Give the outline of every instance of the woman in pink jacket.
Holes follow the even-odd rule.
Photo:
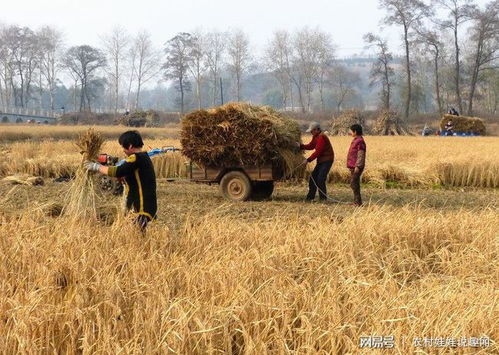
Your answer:
[[[351,173],[351,187],[353,191],[354,195],[354,204],[358,206],[362,206],[362,200],[360,190],[360,181],[361,175],[365,167],[366,151],[366,144],[364,140],[362,135],[363,133],[362,126],[358,124],[355,124],[350,127],[351,135],[353,138],[348,152],[347,161],[347,166]]]

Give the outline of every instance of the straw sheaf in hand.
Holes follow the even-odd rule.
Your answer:
[[[262,107],[239,103],[230,103],[225,105],[208,110],[200,110],[192,112],[183,119],[182,124],[181,141],[184,155],[193,161],[202,165],[216,167],[245,166],[276,164],[282,166],[288,171],[293,169],[289,153],[290,152],[296,156],[302,156],[295,144],[300,141],[301,132],[298,125],[294,120],[284,117],[269,107]],[[288,151],[285,155],[281,154],[282,151]]]
[[[457,116],[446,114],[442,118],[440,125],[440,130],[445,130],[445,126],[449,120],[452,120],[454,132],[458,132],[473,133],[477,133],[481,135],[486,135],[486,130],[485,125],[483,119],[475,117],[461,116]]]
[[[96,161],[104,141],[100,133],[90,128],[84,133],[80,134],[75,144],[79,148],[82,155],[82,163],[78,168],[76,172],[75,177],[70,188],[66,205],[63,210],[63,213],[77,219],[80,217],[97,219],[97,203],[98,197],[95,188],[94,175],[88,172],[82,164],[86,161]]]
[[[104,141],[101,134],[90,127],[86,132],[80,134],[76,142],[75,143],[80,150],[80,152],[82,155],[82,162],[96,160],[101,148]]]

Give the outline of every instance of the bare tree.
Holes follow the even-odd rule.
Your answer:
[[[223,61],[223,57],[225,53],[226,47],[226,42],[227,34],[222,32],[213,31],[206,34],[206,60],[208,68],[210,73],[212,84],[212,104],[216,106],[219,92],[219,83],[221,68]]]
[[[485,105],[486,109],[489,113],[493,115],[497,115],[499,110],[499,70],[495,69],[486,69],[483,74],[484,80],[484,90],[486,94],[484,96]]]
[[[14,102],[15,106],[26,107],[31,99],[33,81],[35,80],[35,74],[39,67],[39,52],[38,39],[35,33],[30,29],[26,27],[12,26],[8,26],[3,32],[4,49],[6,53],[8,70],[8,79],[14,98]]]
[[[426,53],[430,54],[432,58],[434,75],[435,85],[435,95],[437,103],[439,114],[443,114],[443,104],[440,91],[441,84],[440,83],[440,73],[439,64],[441,59],[443,44],[437,32],[436,31],[428,30],[423,29],[423,30],[418,31],[418,42],[424,46]]]
[[[119,106],[121,84],[123,79],[124,63],[126,59],[127,50],[130,42],[129,37],[125,29],[119,26],[114,28],[111,32],[103,38],[104,51],[106,55],[109,66],[108,74],[113,92],[113,102],[114,114],[117,115]]]
[[[411,77],[410,43],[410,33],[413,29],[421,24],[421,20],[430,15],[430,8],[426,4],[419,0],[380,0],[380,5],[388,11],[388,15],[384,18],[384,22],[389,25],[400,25],[403,29],[403,36],[405,51],[405,67],[407,82],[407,93],[405,103],[404,118],[408,118],[411,105],[412,86]]]
[[[499,64],[498,62],[499,56],[499,0],[496,0],[489,3],[484,10],[476,10],[473,16],[474,24],[471,30],[471,34],[470,38],[475,48],[472,55],[471,76],[467,112],[469,116],[473,113],[473,102],[476,91],[477,85],[483,78],[482,74],[484,70],[493,68],[497,69]]]
[[[276,31],[274,34],[265,51],[265,63],[266,67],[276,78],[280,86],[282,98],[282,107],[285,108],[288,106],[288,97],[293,107],[292,98],[292,90],[290,81],[291,63],[293,52],[291,37],[287,31]]]
[[[236,101],[241,101],[241,92],[243,75],[247,72],[250,67],[252,59],[250,51],[249,37],[241,30],[235,30],[230,34],[229,38],[227,52],[228,56],[228,66],[235,80]]]
[[[198,109],[201,109],[202,102],[201,91],[201,87],[204,76],[203,76],[206,69],[205,42],[204,35],[200,31],[196,31],[193,35],[191,49],[191,56],[192,58],[190,67],[189,65],[189,70],[196,83],[196,95],[197,105]]]
[[[472,13],[476,10],[476,6],[472,0],[433,0],[436,4],[446,9],[449,13],[450,20],[442,21],[439,22],[442,27],[450,30],[453,32],[454,42],[455,61],[454,74],[454,82],[456,99],[459,110],[461,113],[463,110],[463,106],[461,94],[461,75],[460,52],[458,33],[460,26],[465,22],[471,19]]]
[[[96,83],[94,80],[97,71],[106,65],[106,59],[104,55],[100,50],[87,45],[73,46],[67,51],[63,59],[64,66],[78,79],[80,86],[80,111],[91,111],[91,102],[92,96],[91,89],[92,85]]]
[[[328,73],[331,73],[331,69],[333,66],[334,55],[334,51],[331,36],[328,34],[323,32],[319,32],[315,35],[317,36],[317,40],[316,44],[318,53],[317,60],[317,79],[319,86],[319,92],[322,112],[326,111],[325,110],[324,93],[324,89],[327,79]],[[346,81],[343,80],[347,78],[346,74],[345,76],[340,79],[342,81],[340,85],[341,87],[345,87]],[[339,71],[343,74],[345,72]]]
[[[44,26],[38,31],[39,42],[41,47],[40,52],[40,68],[41,74],[45,79],[50,99],[50,108],[52,112],[55,110],[55,94],[60,66],[60,57],[62,56],[63,42],[63,36],[61,32],[49,26]]]
[[[353,97],[356,93],[355,86],[359,83],[360,79],[359,74],[348,70],[345,66],[341,65],[336,65],[331,69],[330,73],[333,92],[333,97],[336,103],[336,111],[340,112],[346,100]]]
[[[133,106],[131,101],[136,101],[132,97],[132,88],[136,80],[137,74],[137,60],[138,54],[135,46],[131,45],[128,49],[128,54],[125,62],[127,79],[127,85],[126,106],[127,110]]]
[[[166,61],[163,66],[165,73],[165,78],[174,80],[176,83],[176,87],[181,96],[180,99],[181,114],[184,114],[184,101],[185,91],[190,90],[190,83],[188,80],[188,73],[192,60],[192,53],[193,39],[191,34],[187,33],[179,33],[167,42],[165,50],[166,56]]]
[[[8,32],[6,27],[0,27],[0,96],[1,102],[3,107],[7,107],[11,104],[12,98],[11,82],[13,77],[13,69],[11,65],[11,58],[10,51],[8,47]]]
[[[369,33],[364,36],[364,40],[368,45],[368,47],[376,47],[377,58],[371,69],[370,76],[370,86],[372,87],[377,84],[381,84],[382,89],[380,94],[383,108],[390,111],[391,101],[391,94],[393,82],[394,70],[390,63],[393,61],[393,56],[389,50],[388,47],[387,41],[379,36]]]
[[[137,84],[136,89],[135,108],[140,108],[140,96],[141,90],[144,84],[157,75],[160,69],[159,61],[160,55],[154,48],[149,33],[143,30],[142,32],[138,33],[133,42],[132,56],[135,58],[135,80]]]
[[[305,28],[295,33],[294,44],[295,54],[293,60],[293,73],[290,77],[297,87],[299,100],[303,112],[310,111],[311,105],[311,97],[318,74],[319,49],[317,33],[307,28]]]

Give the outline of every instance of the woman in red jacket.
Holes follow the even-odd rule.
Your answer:
[[[334,152],[329,139],[322,131],[319,123],[313,121],[306,132],[312,133],[312,140],[308,145],[300,144],[300,149],[307,150],[311,150],[315,149],[314,153],[304,161],[305,164],[317,159],[317,163],[313,171],[309,180],[309,191],[306,198],[307,201],[311,201],[315,199],[317,189],[319,189],[319,196],[322,201],[327,200],[326,179],[334,161]]]
[[[351,187],[353,191],[354,195],[354,204],[358,206],[362,206],[362,200],[360,190],[360,178],[365,166],[366,152],[366,144],[362,136],[363,132],[362,126],[358,124],[355,124],[350,127],[351,135],[353,138],[348,152],[347,161],[347,166],[351,173]]]

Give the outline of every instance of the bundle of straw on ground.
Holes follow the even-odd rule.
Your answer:
[[[407,128],[402,124],[399,114],[397,112],[386,110],[384,110],[379,113],[377,117],[371,133],[374,135],[409,135],[411,134]]]
[[[81,217],[86,218],[92,218],[96,219],[98,216],[97,202],[98,198],[95,188],[95,176],[87,171],[83,163],[87,161],[96,161],[104,141],[100,133],[91,128],[80,135],[75,143],[79,149],[82,156],[81,163],[76,171],[75,177],[69,190],[68,197],[63,212],[65,214],[77,218]]]
[[[349,128],[354,124],[360,124],[364,129],[364,133],[367,133],[364,115],[358,110],[354,109],[342,112],[339,116],[333,118],[331,125],[330,132],[333,135],[349,135]]]
[[[295,143],[300,141],[301,135],[298,123],[291,119],[281,115],[270,107],[262,107],[241,103],[230,103],[213,109],[195,111],[186,116],[182,121],[181,141],[184,155],[193,161],[204,166],[222,167],[266,165],[274,164],[278,166],[288,173],[295,171],[296,163],[304,159]]]
[[[459,116],[452,115],[448,114],[444,114],[440,122],[440,129],[444,131],[445,127],[449,120],[452,120],[453,128],[455,132],[476,133],[482,135],[486,135],[486,130],[485,125],[483,119],[477,117]]]
[[[16,184],[21,185],[34,185],[32,186],[44,185],[44,181],[42,177],[36,176],[32,176],[25,174],[15,174],[17,175],[8,176],[2,179],[1,181],[16,185]]]

